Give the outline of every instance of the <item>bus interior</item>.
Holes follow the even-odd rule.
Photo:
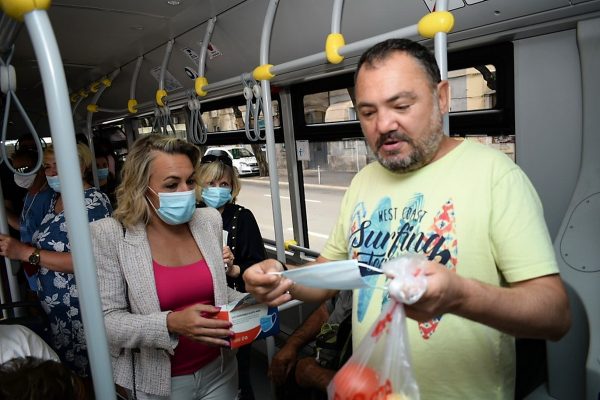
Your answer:
[[[182,138],[200,147],[202,155],[211,147],[241,148],[254,156],[259,169],[242,178],[241,204],[255,212],[269,257],[301,265],[318,256],[334,225],[342,196],[355,173],[375,159],[365,142],[354,106],[354,69],[363,50],[384,39],[406,36],[434,50],[444,78],[450,81],[451,105],[445,128],[448,135],[481,142],[505,152],[525,171],[539,194],[562,277],[568,290],[573,322],[570,332],[559,342],[521,341],[523,370],[516,398],[541,399],[600,399],[600,262],[594,254],[600,239],[600,109],[600,0],[414,0],[410,1],[362,0],[105,0],[3,1],[0,21],[2,138],[0,158],[4,165],[21,138],[38,137],[62,154],[58,167],[66,197],[70,192],[70,183],[79,179],[75,146],[77,135],[109,141],[122,163],[133,141],[152,132]],[[87,341],[95,346],[91,359],[97,399],[115,399],[105,334],[103,324],[94,269],[79,267],[94,264],[85,211],[78,197],[73,197],[67,217],[78,285],[83,302]],[[315,307],[297,302],[281,309],[281,334],[274,340],[253,343],[264,399],[273,397],[265,370],[275,350]],[[7,305],[23,300],[18,280],[19,264],[5,257],[6,268],[2,268],[1,303]],[[419,23],[428,15],[448,11],[454,19],[425,37]],[[6,305],[3,310],[5,320],[24,316]],[[9,232],[3,203],[0,207],[1,232]],[[343,35],[342,43],[325,43],[333,35]],[[98,170],[93,162],[95,184]]]

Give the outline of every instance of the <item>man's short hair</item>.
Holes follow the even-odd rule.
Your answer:
[[[357,67],[355,75],[355,82],[361,68],[365,67],[367,68],[372,67],[377,63],[383,61],[396,52],[400,52],[405,53],[411,56],[422,66],[428,77],[433,88],[441,81],[440,71],[434,56],[427,48],[418,43],[408,39],[388,39],[373,46],[364,52],[360,58]]]

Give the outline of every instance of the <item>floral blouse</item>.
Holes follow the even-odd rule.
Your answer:
[[[58,272],[48,269],[41,265],[38,275],[38,296],[50,322],[52,346],[64,363],[81,376],[89,376],[89,363],[79,305],[78,293],[74,274]],[[64,211],[56,214],[54,210],[59,195],[55,195],[40,225],[33,235],[33,243],[37,248],[58,252],[71,252],[67,231],[67,225],[65,220]],[[97,189],[93,187],[84,190],[84,194],[89,222],[110,216],[112,210],[108,197]]]

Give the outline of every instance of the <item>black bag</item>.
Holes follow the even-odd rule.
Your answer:
[[[337,324],[324,323],[319,334],[316,336],[316,360],[322,367],[334,370],[338,370],[350,357],[352,353],[352,335],[351,322],[352,318],[349,314],[341,323]]]

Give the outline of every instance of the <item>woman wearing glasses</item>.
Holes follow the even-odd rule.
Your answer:
[[[232,165],[232,161],[226,153],[206,155],[202,158],[199,173],[199,181],[202,186],[202,202],[199,206],[206,206],[217,209],[221,214],[223,222],[223,228],[227,233],[227,244],[233,253],[236,264],[228,271],[227,281],[229,286],[241,292],[246,292],[242,275],[248,267],[266,258],[264,246],[261,233],[254,216],[251,211],[235,203],[241,188],[241,182]],[[240,347],[237,355],[240,386],[240,393],[238,399],[243,400],[254,399],[253,393],[250,382],[249,366],[250,358],[250,346]]]
[[[214,318],[220,306],[241,298],[241,294],[227,287],[222,256],[222,222],[218,213],[211,209],[196,209],[197,168],[200,156],[197,148],[183,140],[151,134],[135,142],[123,167],[122,181],[117,190],[118,207],[112,218],[90,225],[99,277],[99,285],[116,383],[125,388],[137,399],[234,399],[237,392],[237,364],[228,340],[233,334],[230,322]]]

